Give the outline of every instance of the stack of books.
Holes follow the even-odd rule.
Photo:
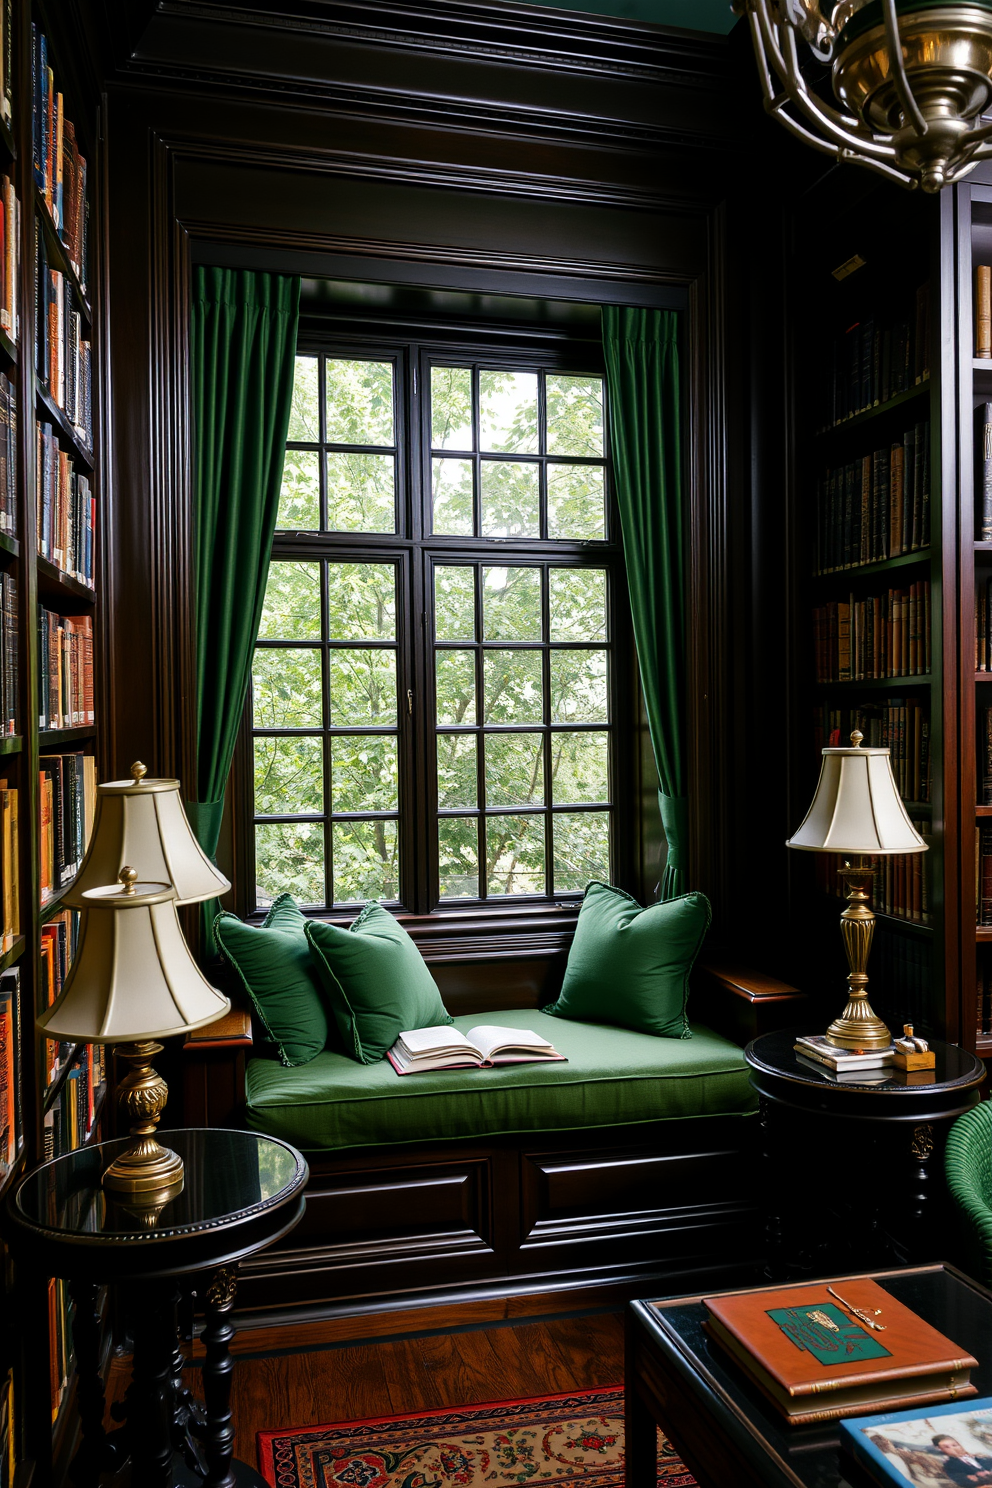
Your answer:
[[[896,1050],[892,1044],[881,1050],[850,1050],[833,1045],[824,1035],[798,1036],[794,1048],[795,1052],[828,1068],[836,1073],[847,1071],[883,1068],[893,1064]]]
[[[941,1334],[867,1276],[823,1283],[727,1294],[704,1299],[708,1335],[727,1354],[790,1425],[803,1425],[898,1408],[914,1408],[977,1395],[969,1374],[979,1361]]]

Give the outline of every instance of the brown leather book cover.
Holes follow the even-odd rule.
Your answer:
[[[789,1399],[794,1399],[882,1381],[909,1381],[921,1377],[943,1376],[942,1385],[958,1391],[968,1385],[968,1372],[978,1361],[947,1339],[867,1276],[825,1283],[722,1295],[702,1299],[708,1311]]]

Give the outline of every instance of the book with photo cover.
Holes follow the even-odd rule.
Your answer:
[[[790,1424],[806,1424],[888,1408],[922,1406],[978,1394],[969,1377],[977,1362],[868,1277],[854,1277],[837,1281],[734,1293],[704,1298],[709,1336],[735,1360]]]
[[[925,1483],[930,1488],[954,1488],[958,1485],[992,1485],[992,1397],[983,1397],[965,1402],[957,1401],[924,1409],[916,1408],[870,1415],[840,1422],[841,1466],[851,1457],[875,1483],[906,1488],[907,1483]]]
[[[404,1031],[385,1055],[399,1075],[426,1071],[532,1062],[566,1061],[550,1042],[533,1031],[489,1025],[480,1025],[470,1029],[467,1036],[449,1026]]]

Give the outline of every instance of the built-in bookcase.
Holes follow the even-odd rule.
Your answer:
[[[82,94],[59,6],[10,0],[0,7],[0,206],[0,928],[0,1202],[26,1166],[92,1140],[102,1132],[107,1089],[102,1052],[89,1046],[57,1044],[38,1035],[34,1018],[57,993],[71,963],[78,917],[60,902],[84,847],[95,798],[98,710],[93,667],[102,536],[93,405],[95,256],[89,241],[95,174],[95,102]],[[71,1316],[65,1289],[57,1285],[31,1292],[22,1283],[0,1311],[0,1459],[9,1471],[0,1482],[55,1481],[55,1463],[70,1447],[72,1412]]]
[[[790,285],[794,301],[807,311],[795,317],[795,458],[790,512],[792,648],[792,817],[797,826],[812,797],[825,744],[849,744],[852,729],[859,728],[867,745],[889,746],[896,780],[910,816],[931,849],[924,855],[878,862],[873,898],[878,920],[869,971],[871,1002],[893,1025],[910,1018],[925,1029],[956,1034],[954,944],[945,921],[955,875],[948,867],[948,812],[956,812],[954,730],[949,728],[948,665],[953,663],[955,585],[945,580],[955,563],[954,501],[947,502],[943,476],[945,371],[941,356],[946,291],[941,274],[941,222],[933,204],[873,186],[851,172],[848,200],[826,204],[812,192],[796,222],[797,239],[815,245],[803,260],[804,282]],[[838,1010],[847,972],[836,921],[842,904],[837,858],[789,854],[793,923],[813,922],[824,957],[805,971],[803,984]]]

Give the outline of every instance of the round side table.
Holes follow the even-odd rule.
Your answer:
[[[867,1266],[888,1259],[901,1263],[944,1259],[937,1201],[943,1186],[941,1158],[949,1127],[957,1117],[977,1103],[986,1068],[980,1058],[955,1045],[931,1040],[936,1059],[934,1070],[907,1072],[888,1066],[838,1074],[795,1052],[796,1030],[772,1032],[752,1041],[745,1050],[752,1085],[759,1097],[766,1189],[766,1234],[769,1276],[778,1279],[790,1271],[790,1230],[806,1260],[795,1269],[808,1269],[810,1255],[820,1245],[814,1265]],[[827,1215],[845,1210],[866,1216],[872,1254],[835,1255],[819,1241],[828,1231]],[[805,1208],[799,1223],[795,1211]]]
[[[129,1139],[93,1145],[55,1159],[27,1173],[7,1200],[3,1229],[18,1266],[38,1276],[66,1278],[74,1304],[73,1332],[82,1441],[71,1468],[74,1488],[87,1488],[130,1458],[132,1484],[152,1488],[189,1484],[218,1488],[265,1484],[253,1468],[234,1460],[230,1405],[232,1324],[237,1262],[289,1233],[303,1215],[308,1167],[300,1153],[284,1142],[255,1133],[220,1129],[187,1129],[158,1134],[185,1161],[183,1192],[165,1204],[146,1208],[118,1203],[103,1193],[101,1174]],[[99,1287],[118,1284],[127,1294],[134,1336],[133,1372],[126,1397],[112,1412],[121,1425],[109,1434],[104,1431],[104,1389],[99,1367]],[[182,1385],[184,1359],[176,1326],[183,1278],[194,1278],[205,1311],[202,1407]]]

